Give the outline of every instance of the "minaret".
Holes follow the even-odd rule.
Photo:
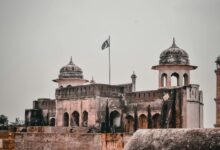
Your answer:
[[[137,77],[134,71],[132,75],[131,74],[132,84],[132,92],[135,92],[136,90],[136,79]]]
[[[216,96],[215,100],[216,104],[216,122],[215,127],[220,127],[220,54],[217,58],[216,63],[216,71],[215,69],[216,77]]]

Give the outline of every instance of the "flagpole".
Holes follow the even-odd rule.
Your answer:
[[[111,83],[111,67],[110,54],[110,45],[111,47],[110,40],[110,34],[109,37],[109,86]]]

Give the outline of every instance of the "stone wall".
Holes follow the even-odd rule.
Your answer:
[[[27,132],[18,132],[14,134],[10,132],[0,133],[0,150],[6,149],[13,150],[11,149],[20,150],[29,150],[27,149],[36,150],[123,150],[121,149],[130,150],[156,150],[160,149],[167,150],[177,150],[181,149],[190,150],[216,150],[220,149],[220,129],[142,129],[137,131],[134,135],[122,133],[112,134],[97,133],[95,134],[87,133],[80,128],[73,130],[70,134],[68,128],[59,127],[50,128],[52,127],[32,127],[27,129]]]
[[[34,150],[122,150],[130,137],[130,135],[126,134],[93,134],[67,133],[64,134],[60,133],[16,133],[15,140],[15,150],[25,150],[29,149]]]
[[[141,129],[143,130],[139,130],[133,135],[125,146],[125,150],[157,150],[161,149],[166,150],[177,150],[181,149],[188,150],[219,150],[220,148],[220,129],[151,129],[153,130],[147,129]]]
[[[14,134],[10,132],[6,131],[0,131],[0,150],[13,150],[15,145],[14,142]]]

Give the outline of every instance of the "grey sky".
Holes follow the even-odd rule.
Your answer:
[[[198,69],[191,74],[191,83],[200,84],[200,88],[204,93],[204,101],[205,127],[213,127],[215,120],[215,103],[213,99],[215,96],[215,59],[220,53],[220,0],[150,0],[72,0],[53,0],[49,1],[43,0],[13,0],[0,0],[0,66],[1,70],[0,75],[0,114],[8,115],[11,122],[17,117],[24,118],[24,109],[32,107],[32,101],[38,98],[45,97],[54,98],[55,88],[58,86],[50,80],[57,78],[59,70],[63,65],[67,64],[71,56],[73,56],[74,63],[83,68],[85,79],[91,79],[93,75],[96,82],[108,83],[108,51],[101,51],[101,45],[103,41],[107,39],[108,35],[111,35],[112,70],[112,82],[116,84],[130,82],[130,76],[134,69],[138,77],[137,80],[137,90],[150,90],[158,88],[158,72],[151,70],[151,66],[158,64],[160,53],[171,45],[173,36],[175,37],[177,45],[187,51],[192,65],[198,65]]]

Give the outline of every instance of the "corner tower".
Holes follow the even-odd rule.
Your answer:
[[[171,46],[160,54],[160,58],[159,65],[153,66],[152,69],[160,71],[159,72],[159,88],[164,88],[177,87],[187,85],[191,84],[190,83],[190,72],[191,70],[195,70],[198,67],[190,65],[189,58],[189,57],[186,51],[178,47],[175,42],[175,40],[173,37],[173,42]]]
[[[220,54],[217,58],[216,63],[216,71],[215,69],[216,77],[216,96],[215,100],[216,104],[216,122],[215,127],[220,127]]]
[[[195,84],[191,84],[190,79],[190,70],[194,70],[198,67],[190,65],[189,57],[186,51],[178,47],[175,42],[174,38],[171,46],[167,49],[163,51],[160,55],[159,65],[153,66],[152,69],[160,71],[159,72],[159,89],[173,89],[177,91],[178,91],[178,96],[174,97],[175,100],[181,105],[181,109],[180,110],[176,110],[176,112],[181,111],[181,117],[182,127],[185,128],[202,128],[203,126],[203,96],[202,91],[199,90],[199,85]]]
[[[58,79],[53,80],[53,81],[58,83],[58,87],[65,87],[69,85],[74,86],[81,85],[89,81],[84,79],[83,78],[83,73],[82,69],[73,63],[72,58],[72,56],[68,64],[64,66],[60,69],[60,73]]]

